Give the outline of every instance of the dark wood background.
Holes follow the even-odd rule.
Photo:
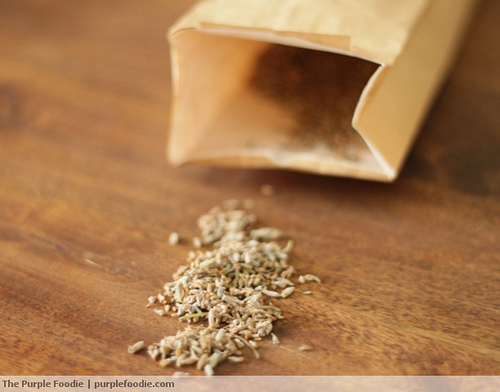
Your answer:
[[[157,292],[184,260],[190,245],[170,247],[166,238],[173,229],[188,239],[196,235],[196,217],[227,198],[254,199],[261,223],[282,228],[297,242],[293,264],[300,273],[315,273],[325,283],[307,286],[314,292],[309,296],[296,293],[281,304],[285,317],[274,328],[283,345],[262,344],[262,360],[253,359],[248,352],[246,364],[225,364],[217,368],[218,374],[394,374],[498,374],[500,370],[499,308],[500,200],[500,50],[500,1],[481,1],[457,62],[426,121],[399,179],[393,185],[280,171],[221,169],[202,167],[171,168],[165,158],[170,98],[169,54],[164,32],[193,1],[165,0],[58,1],[54,0],[0,0],[0,374],[22,375],[55,374],[169,374],[175,369],[162,369],[145,355],[130,356],[126,346],[138,340],[153,342],[181,327],[175,319],[161,318],[144,307],[147,296]],[[258,191],[263,183],[275,186],[276,196],[265,197]],[[302,343],[314,348],[310,351],[297,351]]]

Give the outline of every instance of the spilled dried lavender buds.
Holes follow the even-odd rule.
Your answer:
[[[184,366],[191,365],[211,376],[218,365],[224,361],[239,362],[244,360],[242,349],[249,348],[257,359],[259,355],[257,341],[271,334],[273,343],[278,344],[279,340],[272,332],[274,322],[283,318],[281,309],[274,305],[270,300],[286,298],[294,293],[294,284],[289,280],[295,269],[287,263],[294,242],[282,244],[276,242],[285,236],[280,230],[268,227],[254,228],[257,218],[255,214],[243,209],[238,209],[239,203],[233,199],[224,203],[222,207],[215,207],[197,220],[202,234],[194,240],[195,251],[188,252],[188,265],[181,266],[173,276],[174,280],[164,285],[164,292],[156,296],[149,297],[147,306],[155,306],[154,311],[160,315],[168,314],[190,324],[174,336],[166,337],[148,347],[148,355],[162,366]]]

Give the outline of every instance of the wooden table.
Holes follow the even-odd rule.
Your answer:
[[[175,368],[161,368],[144,354],[129,356],[126,346],[141,339],[151,344],[181,327],[175,319],[159,317],[144,306],[149,295],[157,292],[184,261],[191,244],[170,247],[167,235],[175,229],[187,240],[197,235],[196,218],[226,198],[254,199],[261,223],[284,229],[297,242],[292,262],[298,273],[313,273],[322,278],[323,284],[306,286],[313,292],[310,296],[298,293],[280,303],[285,316],[274,328],[282,346],[263,343],[259,361],[246,352],[246,363],[220,365],[217,374],[260,375],[403,375],[457,375],[498,374],[500,370],[499,308],[500,226],[500,55],[497,42],[500,32],[500,1],[482,1],[455,68],[435,103],[401,175],[394,185],[270,170],[244,170],[170,166],[165,158],[170,98],[169,55],[164,32],[193,1],[165,0],[56,1],[0,0],[0,374],[16,375],[171,374]],[[274,185],[275,195],[267,198],[259,192],[262,184]],[[313,347],[311,351],[298,351],[303,344]]]

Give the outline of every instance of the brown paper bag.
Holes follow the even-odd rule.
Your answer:
[[[167,156],[173,164],[196,163],[231,166],[280,168],[385,181],[395,179],[450,63],[473,6],[474,0],[205,0],[197,4],[169,30],[172,64],[173,108]]]

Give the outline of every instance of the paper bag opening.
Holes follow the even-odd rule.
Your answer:
[[[177,128],[184,130],[176,136],[183,139],[171,144],[170,159],[175,163],[193,162],[223,165],[240,164],[253,167],[281,167],[317,172],[319,166],[335,166],[338,174],[348,175],[354,172],[373,172],[376,177],[383,175],[383,169],[360,134],[352,125],[353,116],[363,90],[380,65],[360,58],[324,51],[230,37],[225,37],[188,31],[177,37],[186,57],[196,52],[202,64],[177,58],[184,70],[179,76],[179,85],[194,84],[197,89],[181,89],[175,93],[179,112],[188,114],[175,119]]]

